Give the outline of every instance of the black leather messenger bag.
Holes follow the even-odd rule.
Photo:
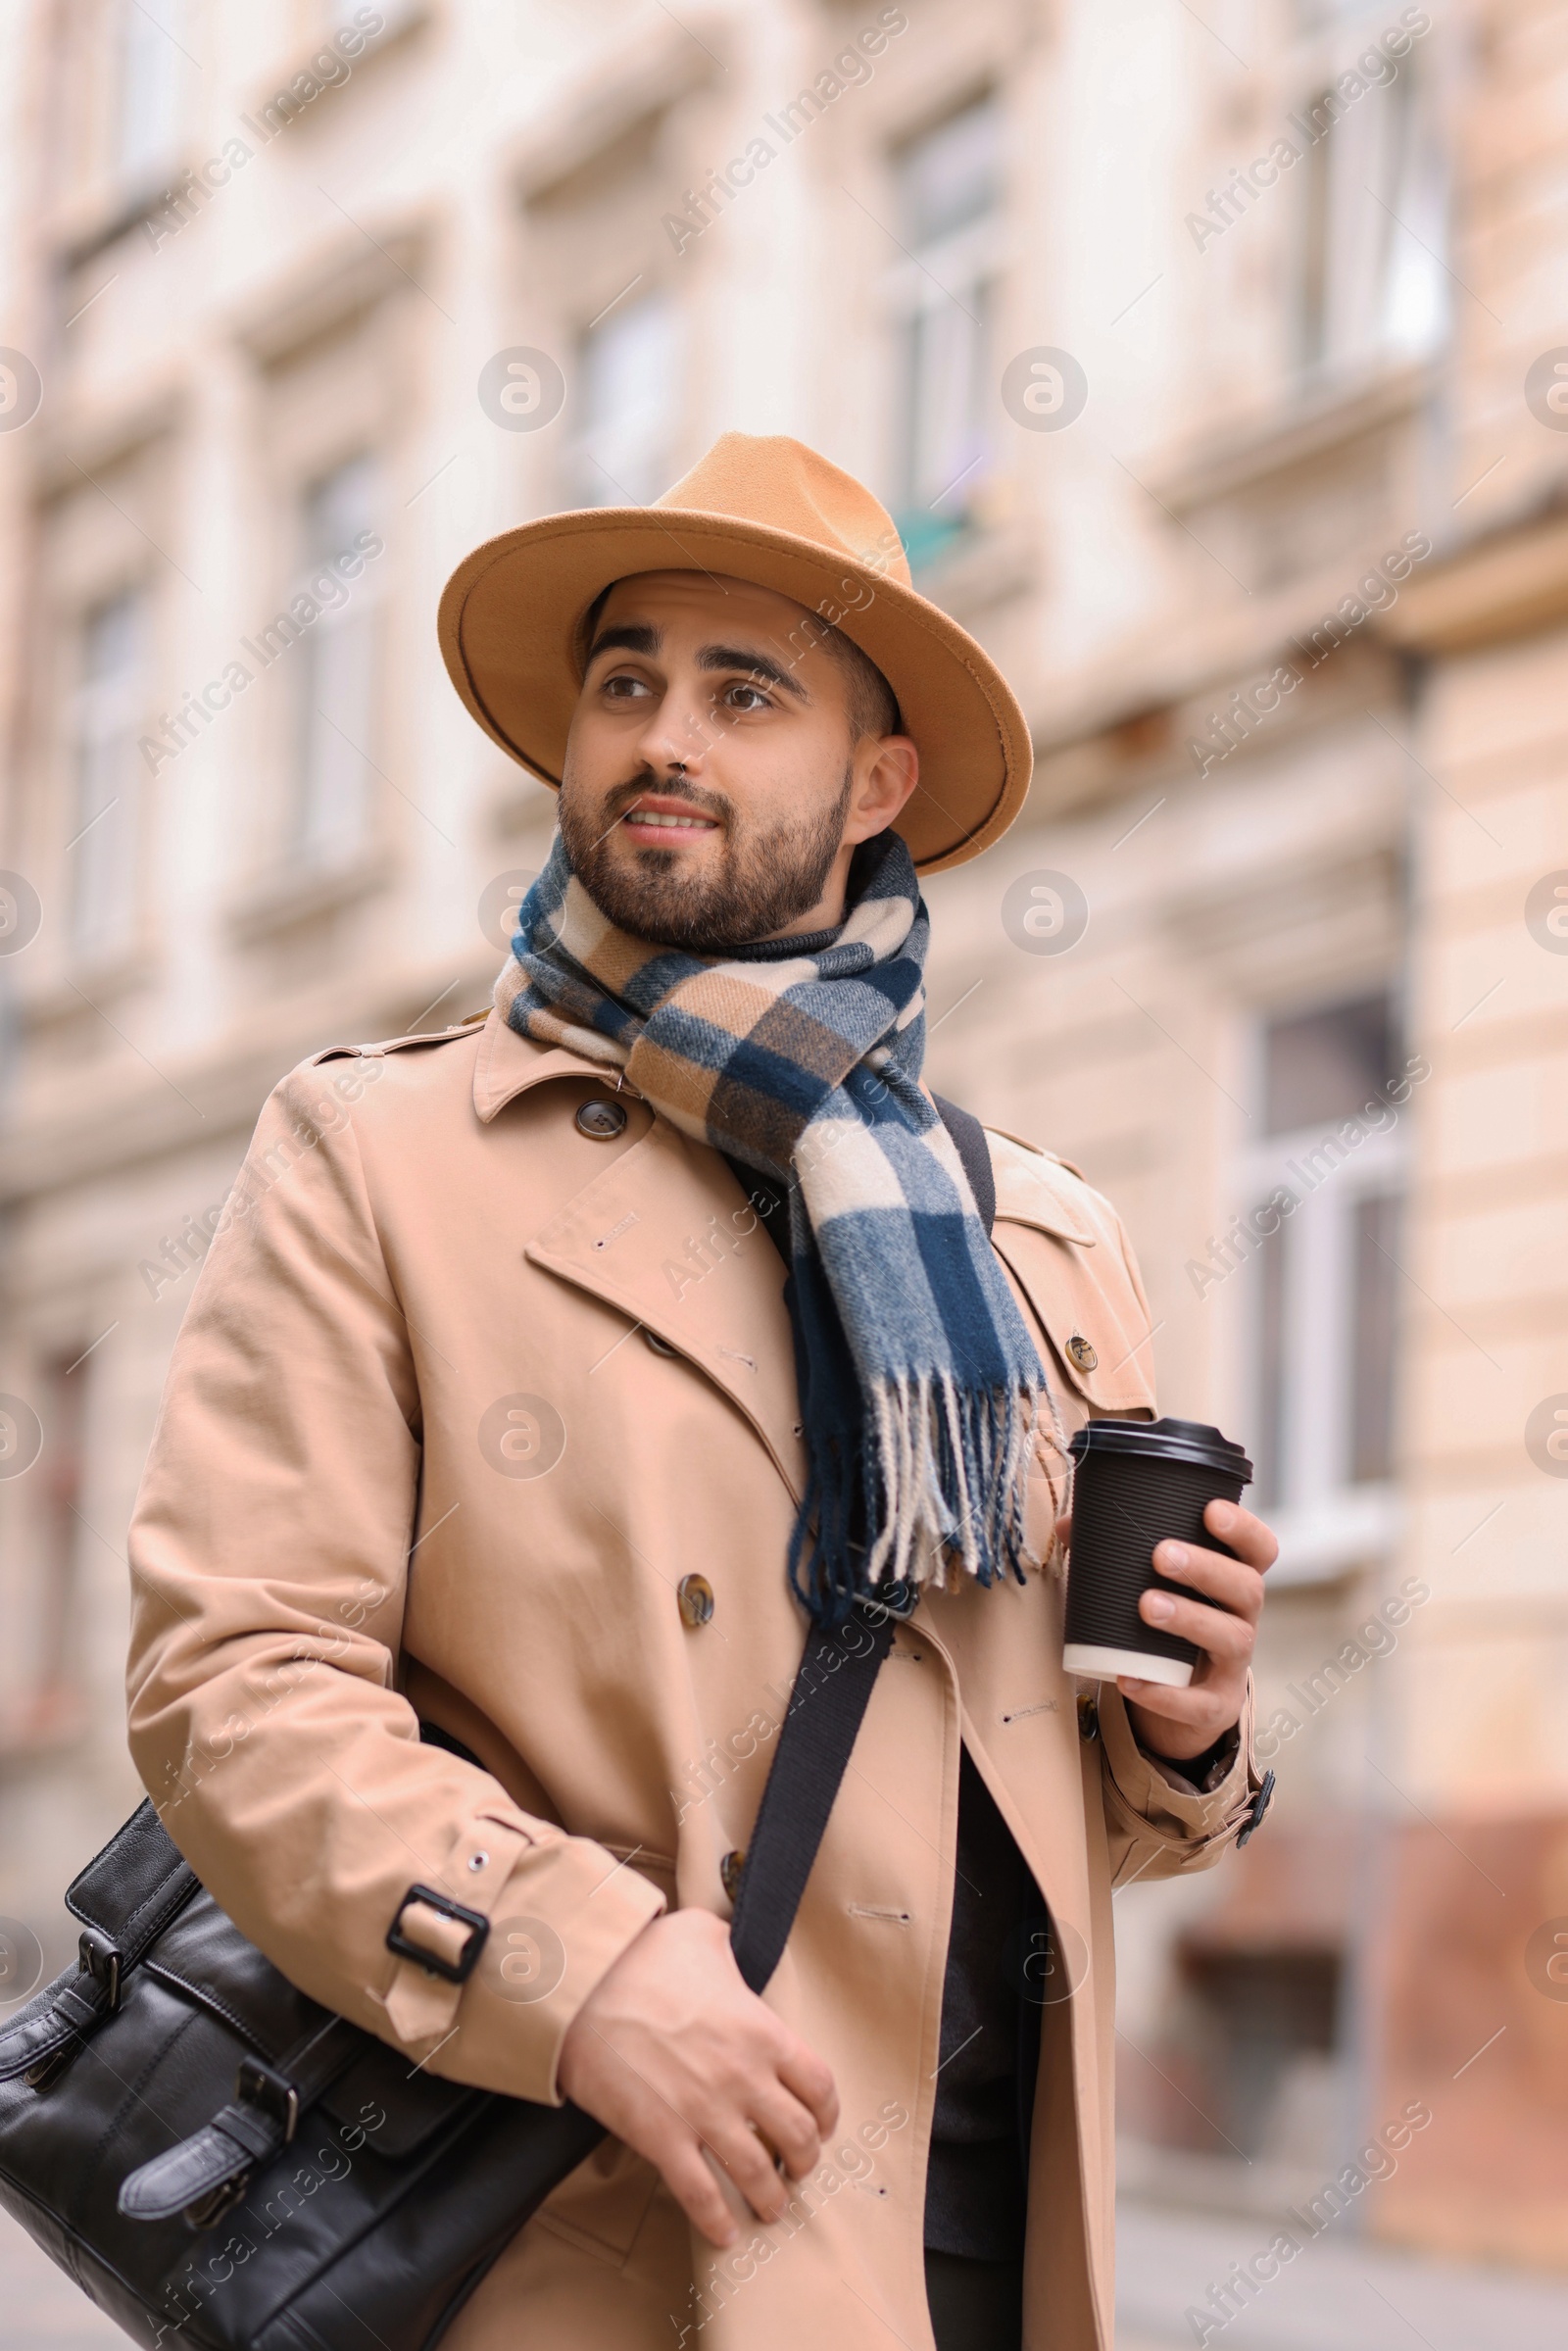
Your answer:
[[[45,1989],[0,2031],[0,2202],[82,2289],[147,2351],[172,2343],[218,2351],[427,2351],[517,2229],[606,2134],[580,2108],[536,2104],[444,2081],[296,1990],[204,1891],[146,1801],[71,1887],[66,1900],[82,1927],[79,1965]],[[743,1980],[760,1994],[781,1956],[879,1668],[914,1591],[896,1586],[834,1634],[808,1638],[741,1873],[730,1940]],[[478,1919],[461,1969],[469,1973],[488,1928]]]

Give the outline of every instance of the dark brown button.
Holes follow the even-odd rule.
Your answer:
[[[676,1355],[678,1350],[651,1329],[645,1327],[644,1332],[645,1342],[651,1350],[661,1355],[671,1357]]]
[[[1087,1694],[1079,1694],[1077,1701],[1078,1728],[1081,1740],[1092,1743],[1099,1736],[1100,1729],[1098,1707],[1095,1699]]]
[[[737,1900],[746,1856],[744,1849],[736,1848],[726,1853],[722,1858],[719,1865],[721,1881],[726,1895],[733,1904]]]
[[[608,1140],[619,1137],[627,1123],[627,1112],[622,1104],[612,1100],[595,1099],[581,1104],[575,1114],[575,1123],[579,1131],[591,1139]]]
[[[1098,1352],[1091,1343],[1076,1331],[1068,1340],[1066,1351],[1074,1364],[1080,1371],[1087,1373],[1094,1371],[1098,1365]]]
[[[690,1629],[698,1629],[710,1622],[714,1612],[714,1596],[709,1581],[700,1574],[688,1574],[680,1579],[676,1588],[677,1602],[683,1623]]]

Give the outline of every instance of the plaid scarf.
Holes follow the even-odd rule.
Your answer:
[[[954,1144],[917,1081],[925,1049],[923,969],[930,924],[906,844],[887,832],[856,851],[846,920],[829,942],[800,953],[786,940],[725,959],[662,947],[615,928],[571,872],[561,839],[521,906],[513,955],[496,986],[496,1004],[516,1032],[616,1067],[681,1132],[768,1174],[789,1192],[791,1272],[788,1289],[808,1476],[788,1557],[792,1587],[819,1624],[842,1622],[855,1598],[892,1581],[926,1581],[955,1559],[983,1585],[1034,1562],[1023,1532],[1023,1502],[1043,1369],[991,1248]]]

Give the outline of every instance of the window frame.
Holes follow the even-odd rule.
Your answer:
[[[113,966],[133,955],[142,943],[145,914],[143,870],[148,794],[139,744],[152,699],[155,614],[153,592],[145,576],[132,576],[109,582],[76,602],[68,626],[71,670],[66,711],[61,806],[64,813],[59,852],[66,915],[64,938],[68,957],[77,967]],[[88,674],[89,641],[94,622],[121,606],[131,607],[132,654],[122,670],[92,678]],[[84,819],[87,759],[116,746],[122,771],[119,793],[95,814]],[[121,881],[93,900],[82,877],[96,870],[107,841],[118,841],[123,865]],[[125,810],[75,866],[70,861],[86,837],[111,818],[118,804]],[[94,919],[108,904],[119,919]]]
[[[998,454],[993,418],[986,413],[1004,280],[1010,252],[1005,177],[1005,115],[1001,89],[993,83],[972,90],[947,111],[890,139],[885,151],[890,194],[896,206],[908,158],[925,142],[939,138],[969,114],[990,111],[994,124],[993,177],[989,201],[982,211],[917,243],[900,212],[898,234],[911,238],[880,275],[879,288],[888,348],[889,506],[913,568],[925,567],[972,538],[982,521],[986,490],[996,473]],[[977,396],[969,423],[978,452],[926,501],[927,482],[919,481],[921,427],[918,406],[922,371],[913,362],[915,338],[922,325],[954,303],[972,320],[972,332],[958,331],[970,349],[970,379]],[[960,489],[961,503],[936,515]]]
[[[688,354],[686,312],[672,288],[657,281],[625,302],[615,301],[609,310],[577,329],[572,339],[580,408],[562,449],[561,471],[564,500],[570,508],[648,504],[668,486],[674,466]],[[635,493],[647,483],[622,484],[605,467],[596,453],[606,437],[620,429],[614,421],[596,421],[589,412],[592,337],[625,331],[627,319],[657,305],[667,336],[668,377],[662,408],[650,404],[650,415],[658,420],[648,445],[655,452],[648,462],[648,478],[658,476],[645,499]]]
[[[1282,1557],[1270,1580],[1282,1585],[1331,1580],[1391,1550],[1400,1523],[1396,1451],[1381,1479],[1355,1479],[1353,1437],[1356,1250],[1361,1203],[1378,1199],[1407,1200],[1411,1151],[1405,1105],[1396,1103],[1388,1127],[1366,1129],[1358,1144],[1344,1141],[1351,1111],[1241,1143],[1233,1161],[1233,1188],[1242,1216],[1249,1219],[1284,1185],[1298,1203],[1274,1233],[1247,1253],[1233,1325],[1242,1399],[1253,1416],[1266,1409],[1266,1317],[1269,1301],[1267,1250],[1282,1250],[1283,1385],[1278,1492],[1268,1492],[1264,1457],[1251,1499],[1279,1536]],[[1251,1042],[1251,1101],[1264,1104],[1268,1028],[1291,1008],[1274,1006],[1256,1022]],[[1396,1448],[1400,1369],[1398,1270],[1395,1270],[1394,1329],[1389,1366],[1391,1448]],[[1347,1154],[1313,1182],[1309,1154],[1321,1152],[1331,1137]],[[1302,1012],[1362,1001],[1341,994],[1301,1004]],[[1385,1090],[1400,1073],[1390,1068],[1381,1082]],[[1254,1444],[1262,1456],[1257,1418],[1253,1418]]]
[[[289,681],[288,719],[284,748],[287,770],[283,807],[282,865],[291,874],[325,877],[359,871],[377,855],[385,819],[379,758],[382,737],[387,584],[382,574],[384,558],[370,557],[351,582],[343,605],[324,608],[295,643],[303,657]],[[323,653],[350,627],[362,634],[366,644],[366,743],[356,744],[339,728],[364,765],[358,814],[336,841],[331,823],[313,824],[312,754],[318,741],[315,703]],[[316,552],[311,537],[312,509],[335,479],[357,466],[366,466],[371,489],[365,510],[368,527],[379,535],[386,506],[387,466],[380,449],[367,441],[314,467],[297,482],[293,523],[296,558],[282,609],[301,591],[312,594],[310,582],[339,557]]]
[[[1439,21],[1396,63],[1396,78],[1356,99],[1285,177],[1293,183],[1283,244],[1281,329],[1288,374],[1302,389],[1431,360],[1451,331],[1451,302],[1446,257],[1448,239],[1446,164],[1441,115],[1443,66]],[[1297,36],[1280,68],[1280,134],[1298,140],[1302,119],[1383,35],[1385,12],[1363,0],[1322,11],[1317,24]],[[1392,149],[1393,162],[1375,225],[1379,241],[1374,283],[1356,299],[1352,282],[1361,254],[1344,255],[1344,218],[1354,214],[1349,201]],[[1430,323],[1418,330],[1399,330],[1399,271],[1409,284],[1426,280]],[[1302,288],[1315,246],[1319,252],[1321,284],[1316,336],[1310,334]],[[1324,193],[1324,218],[1314,238],[1311,203],[1315,188]],[[1388,124],[1374,109],[1391,103],[1397,122]],[[1359,200],[1368,217],[1377,212],[1376,198],[1364,192]],[[1419,229],[1408,224],[1412,206],[1419,217]],[[1336,216],[1342,251],[1336,261]]]

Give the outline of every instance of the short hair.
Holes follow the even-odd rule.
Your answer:
[[[846,676],[848,687],[847,705],[853,744],[871,736],[880,737],[904,732],[902,716],[895,693],[882,671],[858,646],[837,627],[813,616],[820,633],[819,641]]]
[[[807,614],[813,640],[834,660],[847,681],[847,710],[853,745],[870,736],[880,737],[905,732],[897,696],[883,673],[864,652],[838,628],[815,614]],[[577,635],[583,661],[592,645],[603,611],[612,587],[619,583],[612,581],[600,591],[587,610]]]

